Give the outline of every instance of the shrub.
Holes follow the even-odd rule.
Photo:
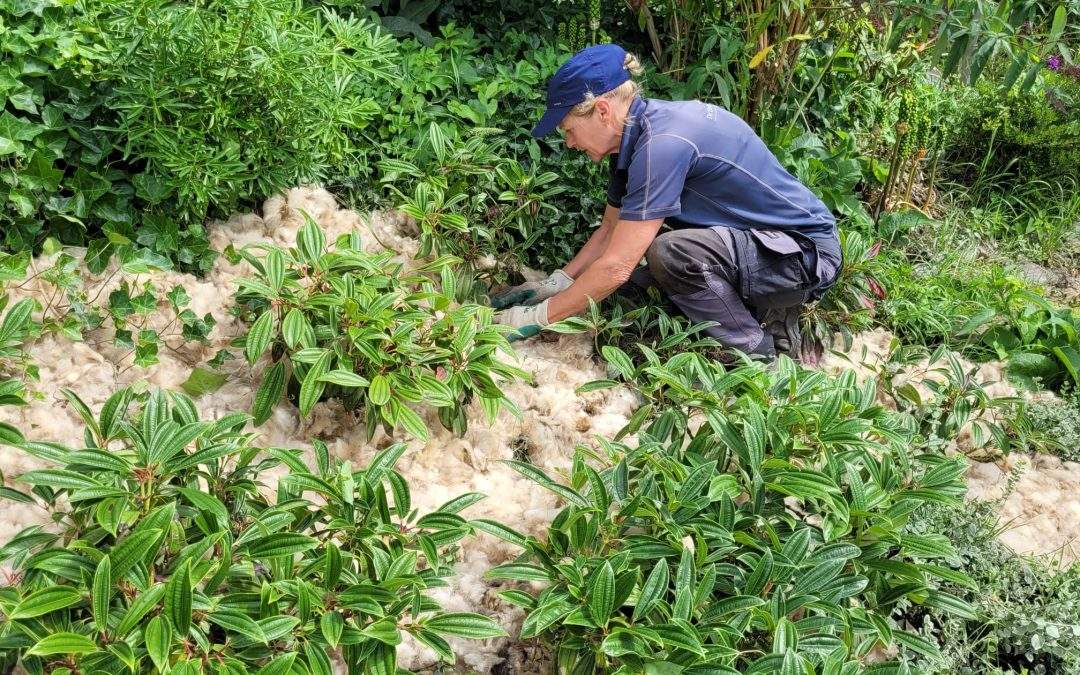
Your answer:
[[[1080,320],[1071,309],[1056,306],[998,264],[988,264],[956,256],[951,251],[945,253],[945,259],[914,265],[905,256],[893,255],[886,259],[886,283],[890,293],[883,303],[886,325],[903,339],[931,346],[943,344],[975,360],[999,359],[1007,362],[1009,378],[1020,386],[1058,388],[1068,383],[1075,384],[1080,373],[1080,344],[1077,340]]]
[[[351,672],[395,673],[395,647],[407,632],[452,663],[454,657],[442,635],[482,638],[506,634],[481,614],[446,613],[424,592],[443,584],[456,543],[470,531],[453,503],[417,519],[407,483],[393,468],[405,446],[391,445],[361,471],[330,456],[326,445],[316,441],[314,470],[297,450],[256,448],[242,430],[249,416],[235,413],[214,421],[200,421],[191,398],[158,389],[142,395],[126,388],[112,395],[96,417],[72,391],[63,392],[85,421],[85,449],[44,442],[21,442],[21,449],[57,466],[24,473],[18,481],[33,487],[28,493],[4,487],[2,498],[40,504],[52,514],[56,529],[36,526],[25,529],[0,548],[0,561],[14,568],[13,583],[0,591],[6,633],[0,644],[0,661],[7,671],[18,662],[28,673],[52,672],[64,667],[81,671],[202,673],[287,672],[294,668],[330,674],[329,650],[339,647]],[[278,480],[276,500],[267,497],[261,479],[279,466],[290,471]]]
[[[7,28],[0,43],[9,109],[0,113],[0,246],[16,251],[35,250],[52,239],[64,244],[91,245],[91,258],[101,258],[102,264],[115,252],[129,258],[141,254],[135,248],[149,249],[189,270],[206,271],[212,265],[213,253],[199,224],[181,229],[172,218],[172,211],[141,214],[150,186],[132,174],[139,173],[137,156],[126,161],[119,156],[124,142],[116,127],[116,104],[112,87],[102,84],[109,66],[119,54],[112,52],[101,27],[109,14],[108,8],[94,0],[7,4],[0,10],[0,23]],[[129,45],[112,43],[111,49],[125,51]]]
[[[875,645],[899,644],[937,658],[936,645],[894,624],[889,614],[903,599],[975,618],[971,605],[940,589],[940,579],[965,580],[964,575],[926,561],[954,554],[943,535],[913,536],[901,531],[909,516],[927,502],[955,503],[963,493],[964,460],[920,453],[909,447],[910,431],[875,403],[874,383],[857,386],[852,372],[835,381],[820,372],[800,370],[786,357],[773,373],[756,364],[728,370],[693,353],[633,368],[626,355],[610,347],[605,355],[624,380],[647,401],[616,438],[637,433],[637,448],[604,440],[598,453],[579,452],[567,485],[530,466],[514,462],[517,471],[564,498],[569,505],[553,520],[545,542],[504,531],[500,536],[526,549],[519,560],[492,569],[492,578],[543,582],[546,586],[537,596],[511,589],[502,596],[528,610],[521,637],[541,636],[555,643],[559,665],[566,672],[682,672],[686,673],[863,672],[862,660]],[[692,432],[691,418],[702,421]]]
[[[466,428],[465,406],[477,397],[492,420],[502,407],[517,410],[499,388],[496,379],[528,379],[527,373],[497,360],[499,351],[513,354],[501,330],[492,324],[492,309],[474,304],[454,306],[453,276],[447,266],[453,259],[439,258],[407,274],[389,252],[373,254],[363,252],[358,232],[340,236],[331,249],[327,247],[323,230],[305,214],[305,224],[299,231],[295,249],[260,244],[261,257],[245,249],[236,254],[255,266],[256,276],[239,280],[239,309],[255,318],[249,332],[237,340],[250,364],[255,364],[268,350],[271,356],[255,398],[253,413],[257,425],[265,421],[288,387],[303,416],[323,397],[338,397],[350,408],[363,407],[369,435],[380,426],[401,427],[420,439],[428,436],[424,421],[408,405],[422,402],[437,407],[442,424],[460,434]],[[438,271],[441,291],[424,272]]]
[[[510,29],[496,39],[451,22],[441,25],[436,39],[429,45],[406,39],[399,45],[402,79],[392,87],[379,88],[381,114],[366,133],[378,144],[378,160],[400,160],[416,167],[402,172],[394,161],[379,164],[379,174],[364,166],[343,182],[353,206],[366,207],[375,203],[370,186],[371,178],[380,178],[385,185],[413,175],[397,192],[390,190],[377,201],[399,205],[405,200],[416,200],[416,175],[436,178],[444,167],[456,172],[445,179],[461,186],[456,189],[439,186],[445,201],[464,191],[470,197],[462,206],[471,227],[491,232],[491,239],[475,237],[462,243],[495,251],[495,243],[509,236],[514,240],[510,251],[519,252],[529,266],[548,270],[566,263],[579,249],[602,214],[608,166],[592,164],[583,154],[569,151],[557,136],[537,141],[528,134],[543,109],[546,81],[569,54],[536,33]],[[550,206],[520,211],[518,201],[522,186],[528,194],[535,187],[549,193],[540,200]],[[430,130],[435,122],[449,145],[445,158],[437,158]],[[513,171],[506,177],[491,173],[495,164],[506,164]],[[538,179],[558,175],[560,194],[549,192],[553,184]],[[512,199],[499,199],[508,190],[516,193]],[[478,165],[487,169],[481,172],[465,171]],[[497,258],[507,255],[506,248],[497,251]]]
[[[549,201],[564,190],[552,185],[559,177],[551,172],[526,171],[517,161],[503,157],[506,143],[494,130],[477,130],[465,137],[449,136],[439,123],[431,122],[425,139],[408,158],[381,161],[382,179],[399,197],[401,210],[416,220],[420,233],[419,255],[425,257],[433,253],[455,256],[463,260],[471,271],[480,271],[480,277],[490,283],[505,282],[508,273],[517,273],[530,246],[539,236],[539,224],[548,211],[558,211]],[[462,129],[450,125],[451,133],[462,134]]]
[[[955,166],[954,172],[968,185],[975,183],[1012,188],[1036,180],[1052,183],[1075,178],[1075,168],[1080,165],[1080,80],[1047,70],[1042,72],[1042,85],[1024,91],[1018,88],[1003,96],[999,87],[987,81],[960,94],[961,107],[950,138],[948,157]]]
[[[315,182],[352,171],[360,158],[357,135],[378,112],[372,85],[389,77],[394,41],[364,20],[311,9],[287,0],[263,0],[242,4],[230,2],[179,4],[159,0],[149,3],[118,5],[108,21],[109,51],[114,58],[107,75],[114,90],[112,105],[118,114],[117,127],[125,156],[143,167],[133,180],[138,196],[159,209],[167,206],[186,222],[199,223],[206,215],[227,216],[239,207],[302,182]]]

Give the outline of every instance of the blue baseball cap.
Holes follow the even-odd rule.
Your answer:
[[[597,95],[608,92],[630,79],[630,73],[624,66],[626,51],[613,43],[588,47],[576,53],[562,65],[548,83],[546,111],[532,131],[534,137],[539,138],[549,134],[563,119],[571,108],[584,101],[588,92]]]

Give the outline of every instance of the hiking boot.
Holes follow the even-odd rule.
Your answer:
[[[761,324],[767,335],[771,335],[777,352],[784,353],[793,359],[798,360],[801,353],[802,341],[800,326],[800,319],[803,306],[797,305],[793,307],[769,309],[764,312]]]

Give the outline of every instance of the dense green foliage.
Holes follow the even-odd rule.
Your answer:
[[[875,387],[856,385],[853,375],[835,380],[783,360],[774,373],[755,365],[728,370],[696,355],[683,353],[663,363],[648,354],[648,365],[634,369],[625,353],[609,346],[604,353],[623,378],[649,401],[619,435],[638,434],[636,446],[605,442],[598,456],[578,456],[568,485],[559,484],[530,465],[515,464],[518,471],[564,498],[570,504],[553,521],[545,542],[507,535],[527,548],[521,560],[491,570],[493,578],[547,581],[550,585],[534,598],[512,590],[503,596],[529,609],[521,636],[545,635],[556,642],[559,666],[567,672],[640,672],[645,664],[687,667],[686,673],[865,672],[861,660],[874,646],[898,643],[935,658],[937,647],[890,622],[891,609],[904,599],[975,619],[974,609],[939,587],[941,579],[971,584],[963,575],[928,561],[955,555],[941,535],[903,535],[903,523],[925,502],[954,503],[962,492],[963,461],[912,450],[913,432],[875,403]],[[691,415],[703,416],[706,422],[693,433],[688,424]]]
[[[242,428],[249,417],[241,413],[201,422],[193,401],[182,394],[155,390],[143,395],[127,389],[114,393],[96,416],[72,391],[64,393],[86,423],[83,449],[54,443],[0,438],[57,467],[23,473],[18,479],[29,491],[1,487],[5,499],[43,505],[55,515],[56,530],[35,526],[22,531],[0,549],[0,561],[14,568],[14,583],[0,590],[4,637],[0,645],[0,662],[11,668],[17,661],[31,673],[50,672],[66,663],[85,671],[193,673],[288,672],[296,665],[312,673],[331,674],[330,650],[339,647],[351,672],[394,673],[395,649],[404,631],[434,649],[444,660],[454,660],[443,635],[483,638],[505,634],[492,620],[476,614],[444,613],[424,591],[445,584],[455,546],[470,530],[453,505],[420,517],[411,508],[409,487],[393,467],[405,446],[392,445],[361,471],[331,456],[325,444],[315,443],[316,468],[308,467],[297,450],[256,448]],[[290,469],[273,487],[265,485],[261,476],[278,466]],[[267,497],[267,489],[276,489],[276,499]]]

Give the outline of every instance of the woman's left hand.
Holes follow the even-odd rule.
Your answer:
[[[537,335],[543,327],[548,324],[548,299],[536,305],[517,305],[496,313],[493,318],[495,323],[512,327],[516,330],[507,334],[507,339],[512,342]]]

